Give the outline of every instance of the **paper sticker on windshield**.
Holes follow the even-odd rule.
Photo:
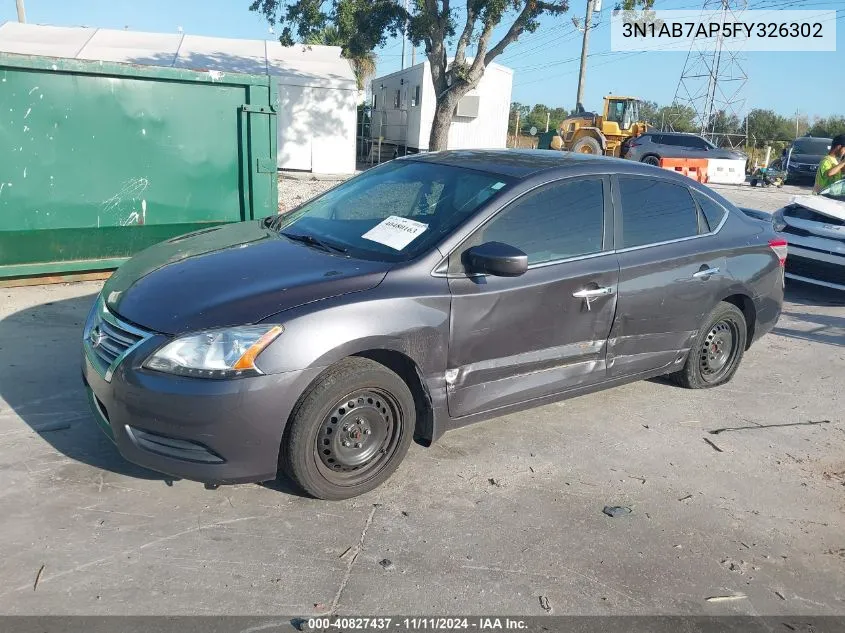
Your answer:
[[[491,189],[496,190],[498,190],[505,186],[505,183],[503,182],[498,182],[491,186]]]
[[[365,239],[385,245],[396,250],[402,250],[429,227],[427,224],[396,216],[391,216],[386,219],[361,236]]]

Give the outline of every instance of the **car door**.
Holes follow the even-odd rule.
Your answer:
[[[616,257],[612,254],[613,222],[609,177],[573,177],[549,183],[528,192],[498,212],[449,256],[449,285],[452,297],[447,383],[449,415],[456,418],[546,396],[577,386],[601,381],[606,377],[605,361],[607,341],[615,310],[618,269]],[[528,272],[516,278],[474,274],[464,268],[462,256],[470,247],[488,242],[503,242],[523,250],[528,256]]]
[[[615,226],[617,250],[620,268],[616,319],[609,339],[607,365],[609,377],[637,374],[668,366],[683,359],[706,315],[719,299],[715,297],[726,287],[725,255],[718,250],[718,242],[710,235],[721,226],[724,215],[718,218],[719,224],[712,229],[695,201],[689,188],[681,183],[650,177],[622,175],[614,177]]]

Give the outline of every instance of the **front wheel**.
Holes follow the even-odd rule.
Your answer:
[[[655,166],[659,166],[660,162],[659,158],[655,156],[651,155],[643,158],[641,162],[642,162],[649,165]]]
[[[343,360],[327,370],[301,399],[292,413],[289,429],[281,447],[285,472],[305,491],[316,498],[332,500],[347,499],[376,488],[390,477],[404,457],[412,441],[415,422],[415,401],[408,386],[399,376],[381,364],[366,358],[352,357]]]
[[[575,141],[572,148],[572,152],[596,155],[602,155],[602,149],[599,141],[592,137],[588,136],[584,136]]]
[[[678,385],[693,389],[709,388],[724,384],[731,380],[738,368],[745,350],[747,339],[747,326],[745,318],[741,310],[733,304],[721,302],[708,316],[691,349],[683,369],[668,376]]]

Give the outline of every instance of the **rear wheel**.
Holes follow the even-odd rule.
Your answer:
[[[659,166],[659,158],[656,156],[650,155],[645,157],[644,157],[641,162],[642,162],[649,165],[655,166]]]
[[[578,153],[601,155],[602,151],[599,141],[592,137],[584,136],[575,141],[573,145],[572,151]]]
[[[747,325],[742,311],[733,304],[722,302],[713,310],[705,321],[705,325],[699,333],[682,370],[669,376],[678,385],[688,388],[697,389],[715,387],[731,380],[738,368],[745,350],[747,338]]]
[[[415,421],[415,401],[406,383],[396,374],[377,362],[365,358],[353,357],[344,360],[327,370],[312,389],[304,395],[294,410],[282,449],[284,470],[297,484],[314,497],[333,500],[348,499],[373,489],[390,477],[404,457],[412,441]]]

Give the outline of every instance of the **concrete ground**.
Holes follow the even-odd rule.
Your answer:
[[[299,496],[286,481],[207,490],[192,481],[173,481],[125,462],[90,417],[79,377],[80,328],[100,284],[88,283],[0,289],[0,550],[0,613],[9,614],[471,614],[544,615],[546,603],[553,614],[845,614],[845,295],[798,284],[788,285],[788,300],[778,328],[751,348],[733,382],[716,390],[687,391],[658,380],[637,383],[450,432],[431,448],[415,446],[389,483],[364,497],[344,502],[321,502]],[[632,514],[611,518],[602,513],[603,506],[628,506]]]

